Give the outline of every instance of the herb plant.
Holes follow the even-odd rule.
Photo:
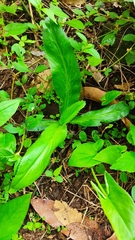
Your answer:
[[[1,91],[0,96],[0,127],[4,126],[8,133],[0,132],[0,167],[2,179],[0,198],[1,198],[0,211],[1,220],[0,224],[1,240],[10,240],[19,229],[27,213],[30,202],[31,194],[27,194],[9,201],[9,195],[20,191],[24,188],[30,185],[41,176],[44,171],[46,176],[52,177],[55,181],[62,182],[60,174],[62,168],[61,164],[55,171],[45,170],[50,163],[51,156],[57,147],[61,146],[68,137],[68,124],[78,125],[81,130],[79,134],[79,144],[74,145],[75,148],[68,161],[68,166],[80,168],[90,168],[92,172],[94,179],[91,183],[99,198],[101,205],[113,228],[119,240],[135,240],[134,228],[135,216],[135,205],[130,195],[123,189],[120,186],[105,169],[106,164],[111,170],[121,171],[121,179],[124,179],[124,175],[135,173],[135,166],[134,162],[135,154],[132,150],[128,151],[126,145],[105,145],[105,140],[99,135],[93,133],[93,141],[89,141],[84,129],[88,127],[96,127],[117,121],[127,116],[134,107],[127,101],[120,101],[110,105],[109,104],[122,94],[120,91],[112,91],[108,93],[101,99],[102,105],[102,109],[79,113],[85,108],[86,102],[80,99],[82,85],[81,80],[87,72],[80,71],[77,59],[82,62],[86,58],[88,64],[92,66],[96,67],[105,60],[101,57],[94,44],[89,42],[81,31],[85,28],[87,23],[91,27],[91,22],[84,23],[83,19],[87,18],[92,16],[96,23],[104,23],[113,18],[113,29],[98,38],[103,49],[114,45],[117,35],[123,26],[130,24],[135,24],[135,21],[128,10],[124,11],[120,17],[114,12],[104,11],[100,14],[98,2],[95,8],[86,4],[87,13],[76,9],[74,11],[76,17],[70,21],[68,15],[63,12],[58,6],[51,3],[49,9],[44,7],[40,0],[36,1],[28,0],[35,8],[41,19],[40,25],[43,29],[43,49],[51,69],[53,88],[59,100],[59,113],[56,119],[45,119],[42,110],[46,107],[42,102],[42,98],[36,94],[37,89],[33,87],[28,90],[24,98],[18,98],[11,100],[6,92]],[[10,51],[6,53],[8,62],[6,67],[13,67],[19,74],[24,73],[21,81],[13,82],[24,89],[24,85],[27,81],[26,73],[32,72],[30,68],[25,62],[25,44],[30,44],[34,42],[25,35],[20,37],[21,34],[26,34],[27,29],[37,31],[39,25],[36,23],[5,23],[3,14],[7,12],[11,14],[16,14],[17,6],[14,2],[11,6],[6,6],[3,2],[0,7],[0,23],[2,27],[3,34],[0,39],[0,44],[7,45],[6,38],[12,36],[17,42],[13,44]],[[100,70],[107,76],[112,70],[113,65],[124,59],[128,65],[134,63],[134,57],[135,53],[134,48],[135,38],[133,34],[125,34],[122,38],[123,42],[130,43],[131,47],[122,55],[117,57],[108,65],[107,69]],[[8,122],[17,110],[19,106],[26,112],[26,119],[21,125],[16,127],[11,123]],[[61,26],[67,25],[76,29],[76,34],[80,40],[80,43],[72,38],[68,39]],[[130,130],[126,137],[129,144],[135,147],[135,127],[130,124]],[[42,131],[39,137],[34,142],[27,136],[26,131]],[[34,220],[32,223],[28,223],[25,227],[34,230],[43,227]],[[105,187],[100,183],[97,178],[95,172],[104,173]],[[21,143],[17,147],[15,133],[21,138]],[[114,128],[108,133],[115,137],[116,129]],[[39,72],[46,68],[40,65],[35,71]],[[10,171],[3,175],[7,167],[15,170]],[[28,150],[23,154],[21,153],[24,146]],[[131,194],[134,200],[134,185]],[[1,58],[0,64],[5,67],[4,63]],[[15,53],[15,60],[11,59]],[[55,16],[59,17],[57,22]],[[121,195],[121,201],[118,200]],[[43,19],[48,16],[45,21]]]

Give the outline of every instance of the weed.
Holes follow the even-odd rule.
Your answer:
[[[73,139],[73,134],[68,132],[68,124],[78,125],[80,130],[78,138],[74,140],[72,146],[74,150],[68,162],[68,166],[77,167],[76,176],[79,176],[80,168],[91,169],[95,183],[90,182],[97,193],[103,209],[114,229],[118,238],[124,240],[128,239],[131,240],[135,238],[134,231],[135,207],[132,199],[126,191],[119,186],[105,169],[106,164],[114,171],[120,171],[120,179],[123,183],[127,183],[128,179],[128,175],[135,172],[134,160],[135,156],[134,151],[128,151],[125,145],[114,145],[110,142],[110,138],[126,138],[129,144],[135,147],[135,127],[131,124],[129,133],[126,136],[126,129],[119,130],[111,124],[116,122],[122,118],[126,117],[135,106],[133,93],[128,93],[123,101],[118,102],[112,105],[108,105],[122,94],[120,91],[113,91],[106,93],[102,99],[102,108],[98,110],[89,111],[85,113],[79,113],[85,106],[85,101],[79,100],[81,91],[82,81],[86,82],[87,77],[94,76],[90,66],[97,68],[105,77],[109,77],[113,70],[113,66],[119,63],[122,68],[124,63],[129,66],[135,62],[135,35],[129,32],[131,26],[135,26],[135,20],[128,9],[124,11],[119,15],[114,11],[107,11],[99,6],[104,3],[97,1],[95,5],[86,4],[86,13],[80,9],[74,9],[74,17],[71,21],[68,15],[63,12],[58,6],[58,1],[51,2],[49,8],[45,8],[40,0],[36,1],[28,0],[36,10],[40,18],[40,22],[14,22],[6,23],[4,16],[4,12],[14,16],[18,11],[22,11],[22,7],[14,4],[7,6],[3,3],[0,6],[0,18],[1,32],[0,43],[4,49],[0,62],[1,68],[12,68],[15,73],[12,84],[11,99],[8,93],[4,91],[0,90],[0,126],[4,128],[7,132],[1,131],[0,136],[0,166],[2,182],[0,192],[0,212],[1,220],[0,224],[1,236],[4,239],[21,239],[20,235],[14,235],[19,229],[27,213],[30,202],[31,194],[27,194],[9,201],[10,194],[15,193],[32,184],[45,171],[45,175],[58,182],[62,182],[63,180],[60,174],[62,169],[62,164],[54,170],[45,170],[50,162],[51,156],[57,147],[64,147],[64,139]],[[52,73],[52,85],[54,86],[40,94],[36,86],[30,86],[27,90],[27,85],[29,81],[29,76],[32,72],[32,66],[26,63],[27,46],[33,44],[37,43],[35,35],[38,32],[43,32],[43,43],[42,50],[44,50]],[[47,100],[47,105],[52,101],[58,104],[59,108],[59,113],[49,119],[44,119],[44,111],[47,106],[43,99]],[[94,38],[88,39],[83,32],[87,27],[97,26],[100,23],[103,29],[102,35],[97,35],[96,42]],[[30,230],[43,229],[43,226],[36,217],[32,215],[30,221],[23,227]],[[106,126],[101,135],[98,130],[92,130],[92,137],[93,141],[89,141],[86,131],[86,127],[100,127],[104,123]],[[16,112],[18,108],[23,112],[24,120],[19,124],[13,121],[12,117]],[[68,39],[61,27],[68,26],[73,28],[75,33],[75,38]],[[23,97],[13,99],[15,85],[23,90]],[[98,181],[95,171],[99,174],[104,174],[105,182],[105,189]],[[36,140],[29,136],[29,131],[43,131]],[[47,68],[40,63],[34,70],[34,74],[41,72]],[[31,40],[27,34],[28,29],[32,30],[35,40]],[[120,43],[113,55],[111,49],[115,47],[118,39]],[[11,46],[8,44],[10,37],[14,42]],[[47,228],[47,234],[51,233],[50,224]],[[134,186],[132,189],[132,196],[134,200]],[[77,59],[82,67],[80,71]],[[106,67],[101,67],[105,61]],[[119,222],[119,226],[116,221],[116,216]],[[22,76],[19,80],[17,76]],[[26,152],[22,151],[26,148]],[[121,197],[121,201],[117,200]]]
[[[63,182],[63,179],[61,175],[60,177],[61,169],[62,171],[62,166],[60,165],[59,167],[54,170],[54,171],[50,169],[51,170],[46,170],[45,172],[45,176],[52,178],[54,181],[61,183]]]
[[[30,222],[29,220],[25,226],[23,226],[23,229],[27,229],[31,231],[34,231],[34,233],[37,229],[44,230],[44,226],[43,223],[39,222],[41,219],[40,220],[39,216],[34,216],[34,214],[32,213],[29,214]]]

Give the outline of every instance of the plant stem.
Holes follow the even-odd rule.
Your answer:
[[[96,176],[96,175],[93,168],[91,168],[91,171],[94,178],[99,188],[105,197],[107,197],[107,193],[106,192],[103,188],[98,179]]]

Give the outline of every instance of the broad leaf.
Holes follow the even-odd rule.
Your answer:
[[[81,21],[77,19],[73,19],[66,22],[69,26],[70,26],[77,29],[84,29],[85,27],[85,26],[82,21]]]
[[[29,2],[37,9],[41,9],[39,8],[43,5],[42,4],[41,0],[29,0]]]
[[[104,36],[101,42],[102,45],[108,45],[106,46],[111,45],[112,46],[115,42],[115,40],[116,38],[114,33],[108,33],[110,34],[106,34],[105,37]]]
[[[131,151],[123,153],[119,159],[117,159],[117,160],[111,167],[111,169],[124,171],[131,172],[135,172],[135,152]]]
[[[44,47],[46,54],[46,56],[49,62],[52,73],[52,78],[55,91],[62,101],[61,113],[62,112],[63,112],[71,105],[79,100],[81,88],[80,73],[78,64],[71,46],[65,34],[59,25],[56,24],[51,20],[47,18],[46,21],[46,27],[44,31],[43,38]]]
[[[0,220],[1,218],[0,225],[0,240],[10,240],[13,234],[17,233],[23,223],[25,217],[27,213],[30,202],[31,194],[27,194],[17,198],[15,198],[12,200],[4,204],[1,204],[0,207]]]
[[[14,135],[9,133],[4,133],[0,132],[0,149],[6,149],[12,152],[13,153],[15,152],[16,148],[16,140]]]
[[[105,94],[100,100],[102,101],[102,106],[104,106],[110,103],[114,100],[123,93],[121,91],[113,90],[111,91],[109,91],[106,93]]]
[[[119,120],[120,119],[128,115],[129,111],[129,108],[127,104],[123,102],[118,102],[120,103],[114,104],[112,105],[104,108],[100,110],[96,110],[83,114],[80,116],[75,117],[71,122],[73,124],[78,124],[82,126],[100,126],[102,122],[103,123],[108,123]]]
[[[16,170],[15,176],[12,181],[11,186],[11,188],[17,190],[25,187],[29,185],[35,181],[43,172],[50,162],[50,157],[53,152],[54,152],[55,148],[59,146],[61,142],[63,142],[66,137],[67,131],[67,129],[65,125],[59,125],[58,123],[54,123],[46,129],[36,141],[29,148],[26,153],[22,158]]]
[[[28,69],[27,63],[26,65],[23,61],[19,61],[17,62],[12,62],[12,63],[14,67],[17,71],[27,73],[25,72],[30,72],[29,67]]]
[[[122,39],[122,40],[127,41],[135,42],[135,34],[128,34],[124,35],[124,37]]]
[[[18,23],[12,22],[10,23],[5,26],[4,25],[5,36],[7,37],[19,35],[23,33],[29,28],[33,29],[34,27],[35,29],[35,25],[30,23]]]
[[[27,131],[37,132],[42,131],[46,129],[48,127],[53,123],[56,123],[56,120],[50,119],[42,119],[43,117],[43,115],[40,115],[36,114],[38,115],[33,115],[28,117],[26,120],[26,127]]]
[[[50,4],[50,8],[55,15],[61,18],[68,18],[69,16],[65,13],[64,13],[60,7],[56,6],[51,3]]]
[[[115,163],[118,158],[120,158],[123,151],[126,151],[127,146],[126,148],[126,146],[116,145],[111,145],[113,146],[109,146],[102,150],[98,153],[97,154],[94,158],[94,160],[100,161],[104,163],[111,164]]]
[[[127,135],[126,137],[129,143],[135,146],[135,126],[131,124],[130,126],[130,130]]]
[[[7,100],[0,103],[0,126],[4,125],[12,116],[16,111],[18,107],[21,100],[19,99],[16,99],[12,100]]]
[[[92,182],[93,187],[96,191],[99,197],[100,202],[103,209],[113,228],[115,232],[118,239],[121,240],[135,240],[135,205],[132,199],[128,193],[117,184],[111,176],[106,171],[105,173],[106,193],[105,191],[101,192],[101,189],[100,189]]]
[[[12,5],[8,6],[9,5],[5,5],[2,3],[0,3],[0,13],[9,12],[7,13],[15,14],[17,9],[17,6],[14,2]]]
[[[135,63],[135,51],[133,50],[134,51],[130,51],[125,57],[125,58],[127,65],[129,65]]]
[[[68,107],[62,114],[60,118],[60,123],[62,124],[66,124],[70,122],[78,113],[85,105],[85,102],[83,101],[79,101],[75,103]]]
[[[101,163],[102,162],[93,159],[94,157],[97,153],[102,147],[104,143],[103,140],[99,140],[95,143],[90,142],[79,145],[74,151],[71,156],[68,163],[69,166],[80,167],[92,167],[96,165]]]

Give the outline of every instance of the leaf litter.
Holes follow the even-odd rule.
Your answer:
[[[85,218],[84,215],[80,214],[82,215],[82,218],[80,222],[77,222],[78,217],[76,220],[76,222],[72,222],[70,223],[66,226],[66,230],[61,230],[61,232],[72,239],[89,239],[93,240],[95,239],[97,240],[104,239],[97,235],[96,236],[97,233],[102,235],[102,232],[98,230],[99,226],[96,222],[96,221],[88,219],[90,226],[86,226],[88,225],[85,223],[86,216]],[[61,221],[62,221],[62,217],[58,217],[57,215],[59,212],[59,215],[61,211],[69,211],[68,213],[70,212],[69,216],[68,217],[70,221],[70,219],[69,217],[70,215],[74,215],[72,209],[68,210],[67,209],[70,206],[66,207],[66,201],[65,203],[58,201],[59,202],[57,205],[56,201],[48,200],[38,199],[37,204],[37,206],[38,212],[40,208],[40,214],[39,214],[41,217],[45,215],[45,221],[52,226],[52,227],[57,228],[57,226],[64,226]],[[93,90],[91,87],[91,94],[92,93],[96,96],[96,100],[93,99],[93,101],[95,101],[100,102],[100,98],[99,96],[101,93],[101,95],[105,93],[103,92],[101,92],[100,89],[97,88],[100,92],[94,91],[93,93],[92,89]],[[111,237],[106,239],[107,240],[117,240],[117,238],[114,233]],[[44,205],[46,205],[46,212],[44,215],[44,211],[43,209]],[[88,90],[88,99],[92,99],[89,96],[90,96],[89,91],[90,89],[86,89]],[[100,82],[96,76],[96,79],[94,79],[97,83]],[[91,224],[97,224],[97,229]],[[38,56],[38,53],[34,54],[31,55]],[[39,73],[40,80],[42,77]],[[118,6],[118,3],[117,2],[117,6],[114,7],[119,7],[120,5]],[[64,212],[63,216],[67,215]],[[26,239],[31,239],[31,237],[30,237]],[[92,236],[92,231],[94,232]],[[74,6],[74,1],[72,1],[73,3]],[[59,204],[60,210],[58,207]],[[63,220],[66,222],[67,218],[66,220]],[[29,63],[32,64],[32,62]],[[3,75],[6,76],[6,74]],[[75,208],[74,210],[76,210],[78,212]],[[50,237],[47,238],[50,239]],[[39,55],[40,57],[40,52]],[[44,202],[45,200],[45,204]],[[50,220],[50,224],[49,222]],[[53,220],[53,224],[52,222]],[[94,234],[95,232],[95,236]]]
[[[68,237],[69,237],[74,240],[78,240],[80,239],[87,240],[91,239],[92,240],[99,240],[103,239],[104,231],[100,227],[98,223],[94,220],[92,220],[87,217],[81,213],[76,209],[71,207],[64,201],[59,201],[57,200],[53,201],[48,199],[34,198],[31,200],[31,204],[40,217],[44,219],[44,221],[50,225],[55,228],[62,226],[66,227],[66,229],[62,229],[61,232]]]

